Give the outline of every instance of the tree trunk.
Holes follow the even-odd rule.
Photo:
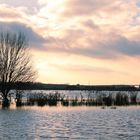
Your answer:
[[[2,108],[9,107],[10,105],[9,99],[6,97],[4,97],[2,103]]]

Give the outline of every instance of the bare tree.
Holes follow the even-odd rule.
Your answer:
[[[21,32],[17,33],[6,32],[2,32],[1,34],[0,32],[0,84],[1,82],[0,90],[3,100],[2,105],[5,106],[9,106],[9,102],[8,97],[9,92],[12,88],[12,85],[17,82],[29,82],[34,80],[35,78],[35,73],[36,73],[33,69],[31,62],[31,58],[28,52],[28,42],[25,35],[22,33]]]

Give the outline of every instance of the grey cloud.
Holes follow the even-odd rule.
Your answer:
[[[123,56],[128,56],[132,57],[135,56],[139,56],[140,54],[140,42],[132,41],[120,36],[117,40],[113,41],[109,40],[105,42],[99,42],[95,45],[97,46],[92,47],[92,44],[86,48],[77,48],[74,50],[73,51],[78,54],[80,54],[91,57],[104,58],[117,58]]]
[[[121,36],[114,42],[113,42],[110,44],[109,45],[108,49],[111,49],[112,46],[113,50],[124,55],[133,56],[140,55],[140,42],[132,41],[127,39],[127,38]]]
[[[84,22],[83,23],[84,26],[89,28],[92,29],[99,29],[99,26],[98,26],[90,19]]]
[[[61,39],[56,39],[54,40],[58,40],[58,42],[50,42],[50,45],[46,48],[53,51],[61,52],[65,52],[69,54],[76,54],[85,56],[94,58],[105,59],[114,59],[125,56],[135,57],[136,56],[140,56],[140,42],[135,42],[137,41],[130,40],[120,35],[110,34],[107,40],[105,42],[104,40],[96,41],[92,40],[92,38],[88,37],[85,43],[89,45],[82,44],[82,43],[78,45],[77,41],[82,35],[80,36],[76,39],[75,35],[73,35],[74,37],[73,41],[71,39],[70,43],[67,38]],[[54,47],[49,47],[49,46],[53,46]],[[73,46],[71,43],[73,42]],[[110,38],[112,37],[113,39]],[[60,47],[57,47],[58,46]]]
[[[3,31],[8,32],[6,31],[15,32],[23,32],[26,36],[29,41],[29,43],[30,45],[35,47],[40,46],[40,47],[47,41],[35,32],[32,30],[33,29],[29,27],[24,24],[16,22],[0,22],[0,30]]]

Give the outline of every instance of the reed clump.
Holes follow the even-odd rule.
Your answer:
[[[35,105],[42,106],[47,105],[52,106],[56,106],[60,100],[60,93],[56,92],[57,93],[48,93],[50,94],[38,93],[30,94],[27,98],[27,105]]]
[[[80,95],[81,96],[76,96],[76,95],[72,97],[72,96],[69,97],[57,92],[47,94],[42,92],[38,93],[31,93],[27,94],[27,101],[23,103],[22,98],[23,92],[16,92],[16,105],[19,106],[28,105],[33,106],[31,105],[46,106],[44,105],[52,106],[56,106],[59,104],[61,104],[63,106],[120,106],[135,105],[139,105],[140,103],[139,101],[138,103],[138,92],[129,92],[131,91],[125,92],[120,92],[122,91],[116,92],[111,92],[93,91],[95,92],[90,92],[86,95],[88,96],[83,96],[81,92]]]

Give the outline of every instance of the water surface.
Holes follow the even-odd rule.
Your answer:
[[[37,140],[49,139],[56,140],[71,139],[88,140],[86,139],[95,140],[129,140],[140,140],[140,107],[119,107],[116,109],[102,109],[99,107],[23,107],[18,109],[13,108],[11,109],[0,110],[0,139],[5,140],[10,140],[8,139],[16,140],[14,139]]]

